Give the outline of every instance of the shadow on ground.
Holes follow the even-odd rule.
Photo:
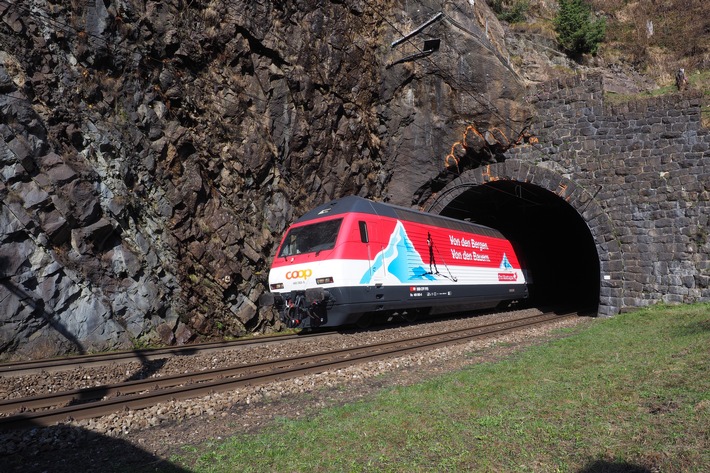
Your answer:
[[[4,473],[16,472],[29,473],[49,472],[54,473],[100,472],[104,473],[119,472],[144,473],[152,472],[171,473],[189,473],[189,471],[156,456],[124,440],[103,435],[82,428],[63,425],[51,427],[41,427],[12,431],[0,432],[0,442],[4,447],[0,459],[3,466],[0,470]]]
[[[617,462],[602,460],[596,460],[578,471],[578,473],[652,473],[652,470],[645,467],[625,462]]]

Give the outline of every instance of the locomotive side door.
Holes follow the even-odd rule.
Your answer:
[[[382,239],[378,230],[377,221],[369,220],[359,220],[358,225],[360,237],[360,241],[366,245],[367,251],[367,256],[372,274],[370,284],[381,288],[385,278],[386,264],[376,261],[377,255],[381,253],[384,248],[384,244],[380,240]]]

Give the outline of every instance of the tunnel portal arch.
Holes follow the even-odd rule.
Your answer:
[[[508,160],[501,163],[491,164],[464,172],[424,203],[424,209],[430,212],[483,224],[498,229],[514,242],[531,272],[533,279],[531,298],[534,303],[541,305],[567,305],[589,309],[600,315],[613,315],[619,312],[622,299],[623,259],[611,220],[594,199],[594,195],[568,178],[546,168],[533,166],[517,160]]]

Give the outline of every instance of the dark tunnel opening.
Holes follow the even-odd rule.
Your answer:
[[[530,288],[530,303],[537,306],[578,309],[596,312],[599,306],[600,288],[600,269],[599,258],[591,232],[585,222],[575,209],[557,195],[533,184],[501,180],[469,188],[448,204],[441,214],[450,217],[467,220],[494,228],[502,232],[516,246],[516,250],[532,276],[533,283]]]

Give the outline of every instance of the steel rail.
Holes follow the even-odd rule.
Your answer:
[[[75,356],[45,360],[35,360],[4,363],[0,364],[0,376],[19,376],[44,372],[49,373],[73,369],[79,366],[86,367],[103,366],[113,363],[123,363],[133,361],[145,362],[147,360],[161,359],[176,356],[192,356],[200,353],[204,354],[226,350],[233,348],[240,348],[278,343],[283,341],[294,340],[325,336],[333,336],[333,332],[303,334],[262,337],[230,341],[211,342],[173,347],[149,349],[142,349]]]
[[[339,357],[351,360],[359,358],[359,352],[374,354],[390,351],[395,353],[401,345],[409,346],[422,340],[437,344],[439,339],[460,339],[462,334],[477,332],[489,327],[514,324],[518,321],[545,318],[532,323],[537,323],[560,317],[547,314],[540,314],[511,321],[503,321],[461,330],[457,330],[389,342],[385,342],[346,349],[324,352],[253,364],[171,376],[163,378],[153,378],[106,386],[102,386],[39,396],[5,401],[1,403],[5,408],[0,412],[9,412],[13,405],[28,408],[55,405],[62,402],[72,402],[79,403],[112,395],[123,395],[147,390],[153,388],[161,388],[219,378],[242,376],[291,366],[301,364],[312,364]],[[417,350],[428,344],[413,345]],[[523,325],[514,325],[503,329],[518,328]]]
[[[97,386],[4,400],[0,401],[0,414],[70,404],[77,404],[113,396],[126,395],[153,389],[161,389],[188,383],[195,383],[213,379],[238,376],[291,365],[301,360],[312,363],[314,357],[323,356],[333,357],[342,354],[349,356],[355,354],[357,350],[374,350],[380,347],[389,347],[403,343],[409,343],[435,336],[445,336],[460,333],[464,330],[478,330],[489,327],[504,325],[531,318],[536,318],[550,314],[538,314],[525,318],[503,321],[498,321],[465,329],[452,330],[429,335],[424,335],[391,341],[369,344],[361,346],[308,354],[276,360],[266,361],[243,365],[215,368],[198,372],[184,373],[166,376],[142,379],[107,385],[101,385]]]
[[[124,409],[140,409],[152,406],[164,400],[177,400],[230,390],[240,387],[262,385],[271,382],[336,369],[354,364],[397,356],[465,341],[479,337],[493,335],[572,316],[577,313],[561,315],[546,313],[514,320],[503,321],[476,327],[433,334],[333,351],[300,356],[273,361],[166,377],[165,386],[173,386],[169,389],[156,389],[146,392],[141,392],[156,386],[163,378],[156,378],[44,396],[35,405],[32,397],[2,402],[1,412],[8,412],[14,409],[56,405],[50,398],[76,404],[56,409],[22,413],[0,418],[0,430],[5,430],[33,426],[46,426],[69,419],[84,419],[104,415]],[[81,404],[88,399],[102,397],[109,393],[117,397]],[[126,392],[139,393],[123,396]]]

